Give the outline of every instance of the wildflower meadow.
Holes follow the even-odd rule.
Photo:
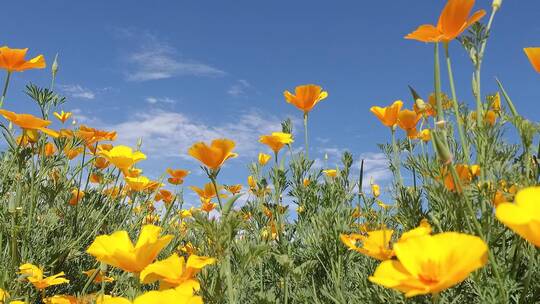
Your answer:
[[[407,42],[433,51],[433,57],[424,60],[433,72],[431,91],[421,91],[412,84],[386,84],[409,86],[409,95],[386,101],[376,100],[367,109],[379,123],[367,127],[386,131],[378,146],[393,177],[386,187],[364,177],[365,162],[354,153],[344,152],[338,167],[317,167],[309,150],[320,144],[310,126],[318,124],[310,115],[324,107],[333,107],[332,93],[322,83],[312,84],[294,83],[276,90],[283,93],[279,102],[294,108],[297,115],[281,122],[281,128],[267,134],[259,134],[258,157],[245,164],[251,174],[241,183],[232,183],[223,174],[234,169],[227,164],[241,153],[234,135],[194,143],[185,153],[200,165],[197,171],[171,166],[160,176],[151,178],[140,167],[152,157],[141,138],[136,146],[117,144],[118,130],[104,130],[74,120],[73,113],[65,110],[70,101],[57,90],[56,78],[62,73],[62,55],[46,59],[40,52],[40,45],[0,46],[0,70],[4,71],[0,103],[1,152],[0,157],[0,303],[41,303],[54,304],[97,303],[103,304],[264,303],[292,304],[297,303],[540,303],[540,149],[537,141],[540,125],[525,116],[502,79],[482,78],[483,62],[498,14],[504,14],[503,1],[446,0],[434,20],[411,20]],[[37,74],[40,80],[26,84],[27,112],[14,111],[10,83]],[[471,80],[457,81],[453,73],[453,56],[470,58]],[[540,74],[540,47],[520,46],[533,69]],[[467,83],[474,99],[457,95],[456,84]],[[498,89],[491,92],[483,89],[481,82],[494,81]],[[188,205],[186,192],[197,194],[196,206]],[[189,179],[198,174],[206,182],[195,185]],[[450,45],[459,46],[462,53],[450,52]]]

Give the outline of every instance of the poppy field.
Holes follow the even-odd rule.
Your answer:
[[[281,122],[281,130],[259,136],[260,154],[245,165],[251,171],[244,184],[229,184],[221,172],[233,169],[226,163],[239,155],[234,136],[193,143],[186,153],[200,164],[200,173],[171,167],[158,178],[149,178],[139,166],[149,157],[142,140],[132,147],[117,143],[117,131],[104,130],[76,122],[63,105],[69,101],[56,90],[55,79],[61,71],[61,58],[39,56],[39,44],[22,49],[0,46],[1,91],[0,104],[1,151],[0,156],[0,303],[92,304],[151,304],[226,303],[230,304],[357,303],[540,303],[540,149],[538,145],[539,124],[520,115],[520,104],[512,102],[512,93],[496,78],[497,91],[487,92],[481,87],[482,63],[497,15],[503,7],[503,1],[446,0],[438,19],[415,23],[404,38],[422,48],[433,48],[434,57],[424,63],[433,68],[432,91],[422,92],[409,85],[410,95],[398,100],[372,104],[370,110],[379,123],[371,127],[387,130],[388,138],[382,138],[379,147],[393,176],[386,188],[364,177],[364,161],[345,151],[337,168],[317,167],[309,154],[310,146],[319,144],[310,130],[310,115],[322,104],[332,107],[332,92],[325,91],[324,84],[292,84],[283,90],[283,102],[296,109],[298,116]],[[468,83],[474,99],[457,96],[450,44],[461,45],[462,56],[470,58],[472,77]],[[44,81],[26,86],[26,97],[33,102],[29,114],[11,111],[10,84],[14,78],[23,78],[29,73],[42,74]],[[531,66],[540,76],[540,47],[522,46]],[[186,207],[188,190],[198,195],[197,207]],[[207,182],[198,186],[189,181],[192,174],[202,174]],[[357,162],[360,174],[352,174]],[[291,119],[301,121],[298,129]],[[53,121],[63,127],[52,128]]]

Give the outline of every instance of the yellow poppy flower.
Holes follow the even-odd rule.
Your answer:
[[[203,299],[199,296],[194,296],[192,290],[191,292],[188,290],[193,289],[193,286],[180,286],[176,288],[159,291],[151,291],[147,292],[142,295],[137,297],[133,302],[133,304],[203,304]],[[108,302],[103,304],[125,304],[122,302]]]
[[[46,288],[50,286],[62,284],[70,282],[62,276],[66,275],[62,272],[55,275],[47,277],[43,277],[43,271],[38,267],[32,264],[27,263],[20,266],[19,269],[19,273],[23,275],[30,283],[34,285],[34,287],[41,290]]]
[[[494,126],[496,122],[497,118],[497,116],[496,112],[492,110],[489,110],[484,113],[484,122],[490,125],[490,126]],[[472,116],[470,116],[472,121],[476,121],[476,117],[477,117],[476,111],[473,111],[469,114]]]
[[[96,299],[96,304],[131,304],[133,303],[129,300],[123,297],[113,297],[109,295],[102,295],[100,294]]]
[[[126,146],[121,145],[113,147],[110,151],[102,150],[98,152],[98,155],[103,157],[107,159],[111,163],[121,170],[126,170],[133,166],[136,163],[142,160],[146,159],[146,155],[142,152],[138,151],[133,152],[132,148]]]
[[[3,303],[8,297],[9,299],[9,293],[1,288],[0,289],[0,303]]]
[[[496,217],[503,223],[519,235],[536,246],[540,248],[540,187],[529,187],[521,190],[516,194],[514,203],[504,202],[499,204],[496,210]]]
[[[174,170],[174,169],[169,168],[165,171],[171,176],[167,179],[170,184],[177,185],[184,183],[184,179],[189,173],[190,175],[190,171],[186,170],[178,169]]]
[[[88,303],[84,300],[70,295],[53,295],[55,296],[48,297],[43,299],[44,304],[73,304]],[[13,303],[12,301],[10,304]]]
[[[144,176],[140,176],[136,177],[126,177],[124,178],[130,190],[135,191],[141,191],[149,189],[152,184],[151,180]]]
[[[426,24],[420,26],[413,32],[404,37],[407,39],[411,39],[423,42],[448,42],[456,38],[470,26],[480,20],[486,13],[484,10],[477,11],[469,17],[471,11],[476,0],[449,0],[440,15],[437,26]]]
[[[375,197],[379,197],[380,195],[380,186],[377,184],[372,184],[371,187],[372,195]]]
[[[328,177],[333,178],[337,177],[338,173],[339,172],[335,169],[325,169],[327,170],[322,170],[323,174],[324,174]]]
[[[139,273],[148,265],[153,262],[159,253],[172,239],[174,235],[167,235],[160,237],[161,227],[150,225],[146,225],[142,227],[137,243],[134,246],[128,235],[127,231],[117,231],[110,235],[104,235],[98,236],[85,252],[93,256],[99,261],[124,270],[130,272]]]
[[[17,113],[2,109],[0,109],[0,114],[6,119],[10,121],[14,124],[20,127],[23,131],[23,135],[33,138],[37,133],[33,136],[31,132],[40,131],[52,137],[58,137],[59,133],[53,130],[47,128],[52,122],[48,120],[44,120],[30,114],[17,114]]]
[[[403,110],[399,112],[398,117],[398,126],[405,131],[406,131],[408,138],[412,138],[416,137],[417,133],[416,125],[422,117],[422,115],[418,114],[414,111],[410,110]]]
[[[210,169],[215,170],[219,169],[223,164],[228,159],[237,157],[238,155],[232,152],[235,146],[234,141],[227,139],[216,139],[212,141],[210,147],[203,142],[196,143],[188,150],[188,154],[198,160]]]
[[[186,262],[183,257],[179,257],[176,253],[167,258],[149,265],[140,273],[140,279],[142,283],[149,284],[159,280],[160,284],[160,289],[166,289],[179,286],[184,283],[192,284],[198,287],[198,283],[195,276],[201,269],[216,262],[214,258],[192,255],[190,255]]]
[[[530,47],[528,48],[524,48],[524,51],[532,65],[536,72],[540,73],[540,47]]]
[[[284,95],[287,102],[295,106],[306,114],[306,113],[310,112],[317,103],[328,97],[328,93],[326,91],[322,91],[322,89],[319,85],[309,84],[307,85],[303,85],[295,87],[295,93],[294,95],[288,91],[284,91]]]
[[[501,112],[501,99],[500,94],[498,91],[496,94],[491,96],[491,98],[490,109],[497,114]]]
[[[420,131],[416,138],[418,138],[423,141],[426,142],[430,141],[431,139],[431,133],[429,129],[425,129],[421,131]]]
[[[39,55],[29,60],[25,60],[25,58],[28,48],[22,49],[12,49],[6,46],[2,46],[4,47],[0,47],[0,68],[8,71],[9,72],[20,72],[31,69],[42,69],[46,67],[46,63],[43,55]]]
[[[56,112],[53,113],[53,114],[60,122],[65,123],[72,115],[72,113],[70,112],[64,112],[63,109],[60,113]]]
[[[379,260],[386,260],[391,258],[394,254],[393,250],[390,247],[390,243],[393,232],[394,231],[385,229],[383,230],[379,230],[367,232],[368,236],[363,235],[354,233],[349,235],[341,234],[340,237],[341,241],[350,249],[361,253]],[[362,247],[357,247],[357,242],[361,242]]]
[[[403,233],[398,241],[398,242],[402,242],[412,238],[415,237],[427,235],[430,235],[432,231],[432,227],[426,219],[422,219],[419,226],[418,227]]]
[[[251,175],[249,175],[247,179],[247,182],[250,189],[251,190],[253,191],[256,190],[257,186],[257,184],[253,176]]]
[[[396,100],[391,106],[386,107],[382,107],[374,106],[369,109],[381,122],[384,125],[391,128],[397,124],[398,120],[398,115],[404,103],[400,100]]]
[[[368,277],[370,281],[377,284],[404,292],[406,297],[432,293],[438,293],[459,283],[466,279],[470,273],[486,264],[487,260],[488,248],[483,240],[475,236],[452,232],[448,232],[435,235],[425,235],[411,238],[394,244],[394,250],[397,260],[390,260],[384,261],[377,267],[373,276]]]
[[[259,153],[258,156],[258,163],[262,166],[266,165],[271,158],[271,155],[263,153]]]
[[[293,142],[292,135],[288,133],[278,132],[274,132],[270,135],[264,135],[260,136],[259,142],[264,144],[268,146],[270,149],[274,151],[274,153],[278,153],[286,144],[289,144]]]

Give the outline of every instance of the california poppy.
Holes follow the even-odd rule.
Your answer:
[[[369,231],[367,236],[355,233],[348,235],[342,234],[340,237],[341,241],[350,249],[361,253],[379,260],[384,260],[391,259],[394,253],[390,246],[393,230],[383,229],[384,230]],[[358,247],[356,243],[360,243],[361,247]]]
[[[404,292],[406,297],[432,293],[436,294],[461,282],[467,278],[471,272],[484,266],[487,262],[488,248],[483,240],[475,236],[452,232],[448,232],[435,235],[426,234],[395,243],[393,247],[397,260],[385,260],[377,267],[373,276],[368,277],[370,281],[377,284]]]
[[[292,104],[305,113],[310,112],[317,103],[324,99],[328,97],[328,93],[322,90],[320,86],[312,84],[304,85],[295,87],[295,93],[294,95],[288,91],[285,91],[284,94],[285,98],[288,103]]]
[[[0,47],[0,68],[7,70],[9,72],[20,72],[31,69],[42,69],[46,67],[46,63],[43,55],[39,55],[29,60],[24,59],[29,48],[21,49],[12,49],[6,46],[2,46],[4,47]]]
[[[130,272],[138,273],[155,260],[161,250],[171,242],[173,235],[160,236],[161,228],[153,225],[146,225],[142,227],[137,243],[134,246],[128,235],[127,231],[117,231],[110,235],[102,235],[97,237],[87,250],[87,253],[93,256],[99,261],[124,270]]]
[[[456,38],[470,26],[481,19],[486,13],[484,10],[477,11],[469,17],[471,11],[476,0],[449,0],[441,13],[437,25],[425,24],[420,26],[413,32],[404,37],[404,38],[426,42],[448,42]]]
[[[195,143],[192,147],[189,148],[188,153],[190,155],[198,160],[210,169],[215,170],[219,169],[224,163],[226,160],[239,156],[231,151],[236,147],[234,141],[227,139],[216,139],[212,141],[210,146],[206,145],[206,143],[202,142]]]
[[[47,128],[51,123],[51,121],[41,119],[33,115],[29,114],[17,114],[17,113],[2,109],[0,109],[0,114],[5,118],[21,128],[26,136],[32,136],[27,132],[36,131],[40,131],[49,135],[53,137],[58,137],[59,133],[53,130]]]
[[[278,132],[274,132],[270,135],[264,135],[260,136],[259,142],[264,144],[268,146],[270,149],[274,151],[274,153],[278,153],[286,144],[289,144],[293,142],[292,135],[288,133]]]
[[[536,71],[536,72],[540,73],[540,47],[530,47],[528,48],[524,48],[524,51],[526,54],[533,67]]]
[[[531,187],[520,190],[515,196],[514,203],[504,202],[499,204],[496,210],[496,217],[503,223],[519,235],[536,246],[540,247],[540,187]]]
[[[404,103],[400,100],[396,100],[392,105],[385,107],[374,106],[369,109],[381,122],[384,125],[391,128],[397,124],[398,120],[398,115]]]
[[[134,152],[131,147],[120,145],[115,147],[108,151],[106,150],[102,150],[98,152],[99,156],[103,157],[118,168],[122,170],[126,170],[133,166],[136,163],[142,160],[146,159],[146,155],[138,150]]]
[[[183,183],[186,176],[190,174],[190,171],[186,170],[179,169],[175,169],[167,168],[166,172],[171,176],[168,178],[168,182],[174,185],[178,185]]]

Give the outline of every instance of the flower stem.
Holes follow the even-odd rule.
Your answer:
[[[437,121],[440,122],[444,121],[444,115],[442,103],[441,92],[440,66],[439,51],[439,43],[435,43],[434,56],[434,81],[436,101]]]
[[[304,125],[304,133],[305,139],[304,137],[305,143],[305,154],[307,159],[309,159],[309,153],[308,136],[308,113],[306,112],[305,111],[303,119]]]
[[[396,141],[395,132],[395,128],[391,128],[391,132],[392,148],[394,156],[393,159],[394,164],[395,174],[397,181],[398,187],[402,187],[402,179],[400,171],[399,155],[398,146]]]
[[[214,176],[209,176],[210,179],[214,187],[214,188],[216,195],[220,208],[221,212],[223,212],[223,207],[219,193],[217,184],[216,179]]]
[[[458,102],[457,99],[452,68],[450,56],[449,57],[448,42],[444,43],[446,61],[450,86],[453,102],[453,108],[455,116],[457,126],[463,151],[465,163],[469,164],[470,161],[469,156],[469,149],[468,145],[463,128],[463,123],[460,115]]]
[[[9,71],[7,71],[6,79],[5,82],[1,98],[0,99],[0,108],[2,108],[4,102],[5,96],[6,98],[7,91],[9,84],[11,76],[11,72]]]

